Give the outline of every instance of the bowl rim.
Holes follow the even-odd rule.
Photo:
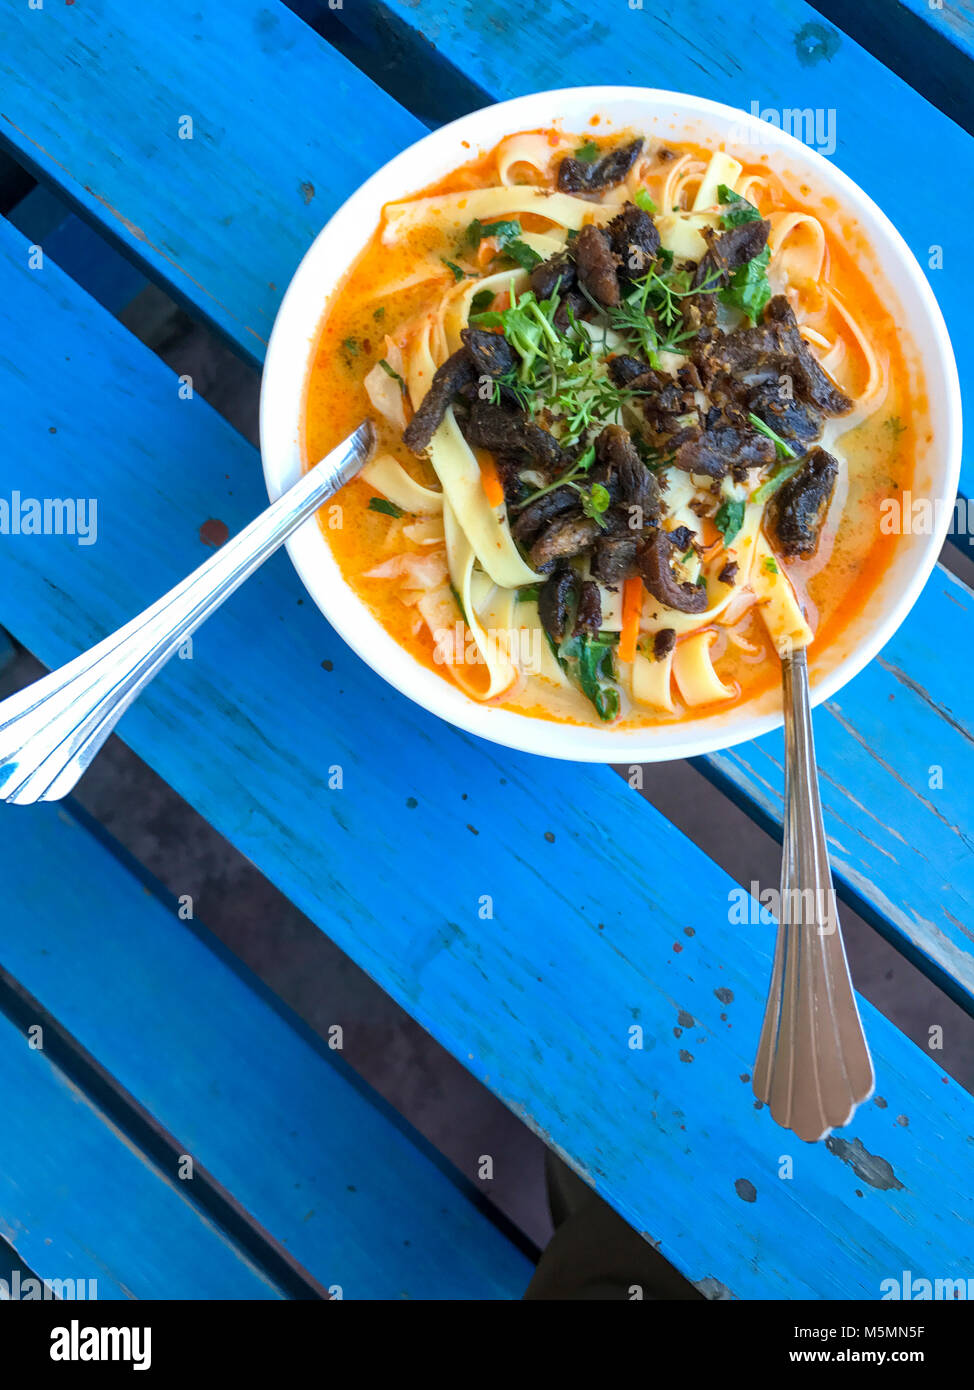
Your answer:
[[[905,620],[932,572],[948,529],[961,468],[961,388],[950,338],[937,300],[913,253],[890,219],[850,177],[816,150],[745,110],[690,94],[637,86],[589,85],[527,94],[483,107],[426,134],[381,166],[333,212],[304,254],[281,301],[269,339],[261,385],[259,419],[262,466],[269,497],[274,501],[300,473],[302,416],[310,357],[328,298],[365,242],[364,236],[320,289],[324,251],[358,209],[374,202],[377,189],[396,185],[398,193],[384,192],[381,203],[416,193],[437,178],[441,150],[468,140],[469,148],[456,156],[454,167],[514,131],[584,120],[566,109],[582,107],[601,112],[625,102],[656,108],[655,117],[673,115],[684,121],[713,119],[737,132],[755,131],[764,150],[785,150],[822,177],[871,242],[877,232],[889,243],[937,349],[938,359],[923,365],[928,380],[937,372],[946,398],[946,419],[939,420],[930,459],[942,459],[943,482],[934,501],[943,504],[931,533],[915,546],[911,572],[890,606],[832,667],[812,682],[812,705],[819,705],[848,683],[877,655]],[[630,763],[664,761],[723,751],[782,726],[781,709],[749,714],[738,705],[701,718],[626,729],[600,728],[564,723],[476,702],[398,645],[343,577],[313,517],[288,538],[287,549],[304,587],[343,640],[378,674],[402,694],[462,730],[518,750],[576,762]],[[309,295],[315,310],[311,335],[297,327],[310,318]],[[295,389],[295,355],[301,360],[300,381]],[[540,122],[532,111],[533,106],[548,110]],[[715,143],[735,144],[722,132]]]

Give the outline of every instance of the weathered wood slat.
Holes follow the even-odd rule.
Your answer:
[[[732,925],[732,882],[607,768],[573,768],[508,752],[460,735],[397,696],[342,646],[304,596],[285,556],[270,561],[195,637],[193,660],[173,661],[119,725],[122,736],[468,1067],[559,1150],[695,1281],[712,1277],[739,1296],[873,1297],[888,1270],[952,1272],[968,1243],[964,1147],[972,1101],[871,1008],[865,1009],[886,1107],[867,1106],[847,1136],[893,1165],[897,1187],[858,1149],[795,1148],[795,1180],[777,1177],[783,1135],[754,1104],[747,1081],[770,965],[771,928]],[[68,537],[11,536],[0,548],[4,620],[48,665],[61,661],[141,607],[204,555],[197,528],[211,516],[235,529],[262,504],[255,455],[202,401],[178,401],[173,375],[49,264],[43,275],[24,269],[21,240],[7,231],[0,246],[0,407],[11,421],[0,496],[15,482],[43,496],[69,479],[99,500],[99,540],[85,549]],[[630,1046],[634,1024],[644,1029],[642,1049]]]
[[[261,361],[277,306],[298,261],[333,210],[371,171],[425,132],[425,128],[275,0],[243,0],[230,6],[173,0],[163,8],[131,5],[128,0],[95,0],[82,6],[0,7],[0,142],[56,186],[153,276],[210,321],[248,357]]]
[[[533,1267],[382,1102],[354,1080],[345,1065],[268,998],[247,971],[233,965],[205,934],[178,920],[176,903],[161,902],[86,829],[59,807],[43,806],[24,816],[0,807],[0,875],[7,905],[0,928],[0,955],[5,967],[216,1181],[326,1289],[340,1288],[345,1299],[520,1298]],[[28,1128],[33,1113],[29,1096],[15,1098]],[[131,1249],[128,1264],[139,1267],[139,1251]]]
[[[47,1280],[95,1280],[98,1300],[130,1298],[279,1298],[281,1292],[192,1202],[186,1185],[155,1167],[49,1059],[43,1048],[31,1048],[26,1037],[0,1012],[0,1233],[38,1277]]]
[[[951,330],[968,411],[974,406],[974,336],[970,331],[966,228],[974,219],[974,182],[956,172],[971,167],[972,147],[969,136],[886,67],[801,0],[770,0],[728,7],[717,0],[700,0],[690,13],[672,0],[634,5],[621,3],[608,15],[582,0],[554,0],[543,12],[472,5],[458,7],[449,0],[367,0],[334,12],[363,41],[381,47],[392,29],[407,60],[423,65],[432,45],[440,87],[448,86],[453,69],[460,109],[467,109],[471,83],[497,101],[550,86],[630,84],[697,93],[748,110],[755,101],[762,112],[811,109],[834,123],[834,161],[888,212],[928,275]],[[974,494],[974,472],[968,448],[963,475],[964,491]],[[904,170],[909,170],[909,196],[904,196]]]
[[[164,19],[103,0],[85,20],[92,57],[87,67],[71,61],[75,20],[61,11],[38,14],[0,13],[0,64],[12,67],[10,90],[31,130],[18,136],[19,148],[44,143],[47,173],[102,216],[110,203],[121,238],[224,328],[238,347],[258,354],[263,346],[242,325],[270,318],[291,266],[336,202],[396,146],[416,137],[421,128],[280,6],[238,5],[231,20],[212,7],[201,13],[187,0],[174,0]],[[831,790],[833,845],[848,868],[848,885],[861,906],[878,921],[889,912],[933,973],[954,975],[960,995],[971,1000],[970,936],[973,866],[954,828],[964,822],[959,806],[966,777],[949,775],[943,788],[927,792],[912,754],[958,737],[963,757],[974,714],[948,663],[939,658],[967,600],[943,599],[936,602],[935,638],[900,634],[895,663],[926,695],[897,683],[899,708],[915,730],[927,729],[917,744],[869,766],[851,735],[819,719],[819,757]],[[579,54],[588,54],[594,66],[576,80],[627,79],[700,86],[700,56],[682,31],[669,31],[655,11],[624,11],[610,31],[587,16],[579,23]],[[471,15],[469,33],[448,14],[432,27],[432,0],[398,10],[399,44],[427,44],[415,27],[421,21],[438,46],[440,62],[464,61],[470,76],[494,83],[499,96],[537,83],[536,70],[523,45],[513,44],[501,64]],[[56,108],[29,87],[37,62],[63,75],[78,110],[100,117],[103,85],[127,81],[136,48],[153,52],[153,63],[138,69],[139,99],[126,120],[59,120]],[[853,71],[874,72],[866,57],[847,44],[832,59],[804,68],[794,50],[782,70],[796,80],[787,103],[802,105],[818,93],[854,86]],[[235,65],[268,91],[287,78],[289,93],[338,92],[323,103],[280,102],[262,105],[252,146],[243,140],[256,116],[239,117],[239,80],[213,78]],[[708,763],[752,811],[778,819],[779,799],[737,757]],[[707,94],[744,101],[740,48],[719,28],[730,75],[709,59]],[[875,667],[841,695],[846,722],[870,728],[877,703],[865,683],[884,680]],[[760,42],[747,62],[762,63],[763,81],[785,83],[770,60],[777,33],[791,33],[784,19],[761,26]],[[178,140],[165,113],[195,103],[204,133],[196,143]],[[876,840],[869,812],[893,827],[892,840],[909,826],[921,849],[909,855]],[[294,216],[292,191],[311,167],[316,198]],[[934,141],[916,170],[933,171],[944,150]],[[653,35],[651,59],[631,73],[645,33]],[[849,157],[858,159],[860,134],[843,119]],[[774,0],[778,16],[807,12],[792,0]],[[64,489],[53,454],[48,487]],[[948,889],[941,891],[940,859],[951,867]],[[913,662],[914,648],[933,656],[925,667]],[[936,902],[934,911],[915,914],[910,904]],[[169,262],[167,247],[177,247],[180,272]],[[780,764],[780,738],[765,743]],[[624,62],[619,52],[625,36],[633,45]],[[573,47],[563,60],[570,65],[582,61]]]

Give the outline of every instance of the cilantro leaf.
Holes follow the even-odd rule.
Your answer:
[[[468,274],[460,266],[445,257],[440,257],[443,264],[450,269],[453,274],[455,282],[461,281]]]
[[[511,240],[521,236],[522,228],[519,220],[500,220],[488,223],[484,223],[475,218],[469,225],[466,232],[466,239],[470,245],[475,246],[482,240],[488,237],[496,237],[502,247]]]
[[[646,188],[639,187],[634,194],[634,203],[641,209],[651,214],[657,213],[657,206]]]
[[[723,535],[725,547],[730,545],[742,529],[745,512],[745,504],[743,500],[733,499],[725,499],[717,510],[714,522]]]
[[[759,254],[732,272],[727,287],[719,291],[719,299],[727,306],[741,310],[753,323],[757,322],[772,296],[772,290],[766,273],[770,260],[770,250],[766,245]]]
[[[535,250],[522,240],[515,238],[506,243],[503,249],[503,254],[517,263],[520,267],[529,272],[544,259]]]
[[[722,216],[722,225],[725,229],[753,221],[759,221],[763,220],[757,207],[730,189],[727,185],[722,184],[718,186],[718,200],[724,209]]]
[[[586,163],[594,163],[599,157],[599,147],[596,142],[589,140],[584,143],[581,147],[577,148],[574,152],[576,158]]]
[[[488,309],[494,298],[494,292],[488,289],[483,289],[475,293],[472,297],[470,307],[473,312],[478,314]]]

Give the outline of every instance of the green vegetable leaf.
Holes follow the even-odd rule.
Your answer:
[[[453,274],[455,282],[459,282],[469,273],[465,271],[459,266],[445,257],[440,257],[442,263],[450,269]]]
[[[541,255],[525,242],[516,238],[507,242],[503,249],[503,254],[517,263],[520,267],[529,272],[542,261]]]
[[[557,659],[571,680],[591,702],[603,722],[610,722],[617,717],[620,709],[619,689],[614,685],[614,647],[616,636],[600,634],[596,636],[585,634],[569,637],[556,648],[551,645]]]
[[[720,204],[724,207],[721,221],[724,228],[730,228],[747,222],[763,220],[757,207],[730,189],[727,185],[721,184],[718,188],[718,196]]]
[[[582,491],[580,495],[582,508],[584,514],[594,520],[604,529],[608,526],[604,519],[604,514],[608,509],[611,503],[611,496],[603,484],[595,483],[588,492]]]
[[[387,515],[394,518],[400,518],[406,514],[403,509],[385,498],[374,496],[369,499],[368,506],[369,510]]]
[[[766,556],[763,562],[763,567],[766,573],[774,575],[779,574],[779,568],[773,556]]]
[[[351,356],[357,356],[360,350],[360,346],[357,340],[352,337],[344,339],[342,345]]]
[[[594,163],[599,157],[599,147],[594,141],[589,140],[580,147],[576,149],[574,153],[576,158],[587,163]]]
[[[518,299],[512,281],[510,306],[504,310],[479,313],[470,317],[470,323],[490,327],[500,327],[506,339],[522,359],[519,374],[520,382],[531,380],[534,364],[540,353],[559,346],[559,336],[551,321],[558,302],[556,298],[539,302],[532,291],[527,291]]]
[[[763,420],[753,412],[749,412],[748,418],[753,427],[774,442],[778,457],[793,459],[797,457],[795,450]]]
[[[519,220],[500,220],[488,223],[483,223],[478,219],[474,219],[467,228],[466,235],[467,242],[474,247],[482,240],[488,237],[496,237],[502,246],[511,240],[520,237],[522,233],[522,228]]]
[[[657,213],[657,206],[646,188],[638,188],[634,195],[634,203],[641,209],[651,214]]]
[[[372,317],[376,320],[383,320],[386,311],[384,306],[379,306],[374,312]]]
[[[719,298],[725,305],[741,310],[753,323],[757,322],[773,294],[767,275],[767,269],[770,262],[770,250],[766,245],[759,254],[732,272],[727,287],[719,291]]]
[[[472,297],[470,306],[472,311],[479,314],[488,309],[494,298],[494,292],[488,289],[483,289],[475,293]]]
[[[402,376],[390,365],[386,359],[379,359],[379,365],[390,377],[399,382],[401,388],[404,394],[407,388],[406,384]]]
[[[745,504],[743,500],[733,499],[726,499],[721,504],[717,511],[715,518],[715,524],[722,533],[725,547],[730,545],[742,529],[745,512]]]
[[[752,495],[751,501],[762,505],[771,498],[785,482],[795,474],[801,466],[802,459],[796,459],[789,462],[783,463],[760,485]]]

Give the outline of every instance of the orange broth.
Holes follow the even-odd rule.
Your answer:
[[[812,562],[786,564],[820,649],[834,641],[871,595],[890,561],[896,537],[880,532],[880,501],[893,490],[910,488],[916,451],[931,438],[923,399],[910,377],[894,320],[860,262],[861,252],[848,225],[835,232],[838,209],[831,198],[816,204],[807,186],[785,187],[765,159],[744,164],[743,176],[759,174],[770,183],[770,197],[761,198],[762,216],[778,210],[810,212],[821,219],[828,232],[823,278],[866,326],[874,349],[887,362],[890,390],[876,414],[834,440],[840,456],[847,464],[849,495],[831,543],[821,545]],[[303,441],[306,463],[321,458],[367,417],[376,418],[362,381],[383,354],[384,336],[437,300],[452,273],[444,266],[444,276],[382,298],[382,287],[405,276],[417,256],[431,251],[451,260],[457,248],[440,241],[439,228],[420,227],[393,246],[381,246],[377,228],[326,307],[307,383]],[[375,491],[358,478],[342,491],[339,510],[332,505],[320,512],[322,529],[345,579],[386,630],[419,661],[449,681],[449,671],[434,659],[434,643],[425,624],[417,625],[415,609],[405,605],[388,579],[366,579],[362,573],[398,552],[423,549],[400,534],[403,523],[368,508]],[[712,653],[717,674],[746,701],[780,682],[778,657],[754,608],[733,630],[744,640],[738,646],[721,627]],[[589,702],[576,692],[555,691],[539,700],[537,680],[524,690],[499,696],[495,703],[534,717],[597,725],[599,721]],[[498,184],[494,149],[413,196],[420,197]],[[377,421],[380,451],[391,453],[419,483],[437,486],[431,464],[415,457],[381,419]],[[675,714],[634,706],[619,727],[635,727],[705,716],[734,702],[685,709],[677,697]],[[666,149],[709,159],[713,148],[673,142]],[[655,200],[668,165],[652,168],[644,183]],[[549,224],[542,216],[519,215],[524,231],[543,231]],[[540,182],[525,166],[525,182]]]

